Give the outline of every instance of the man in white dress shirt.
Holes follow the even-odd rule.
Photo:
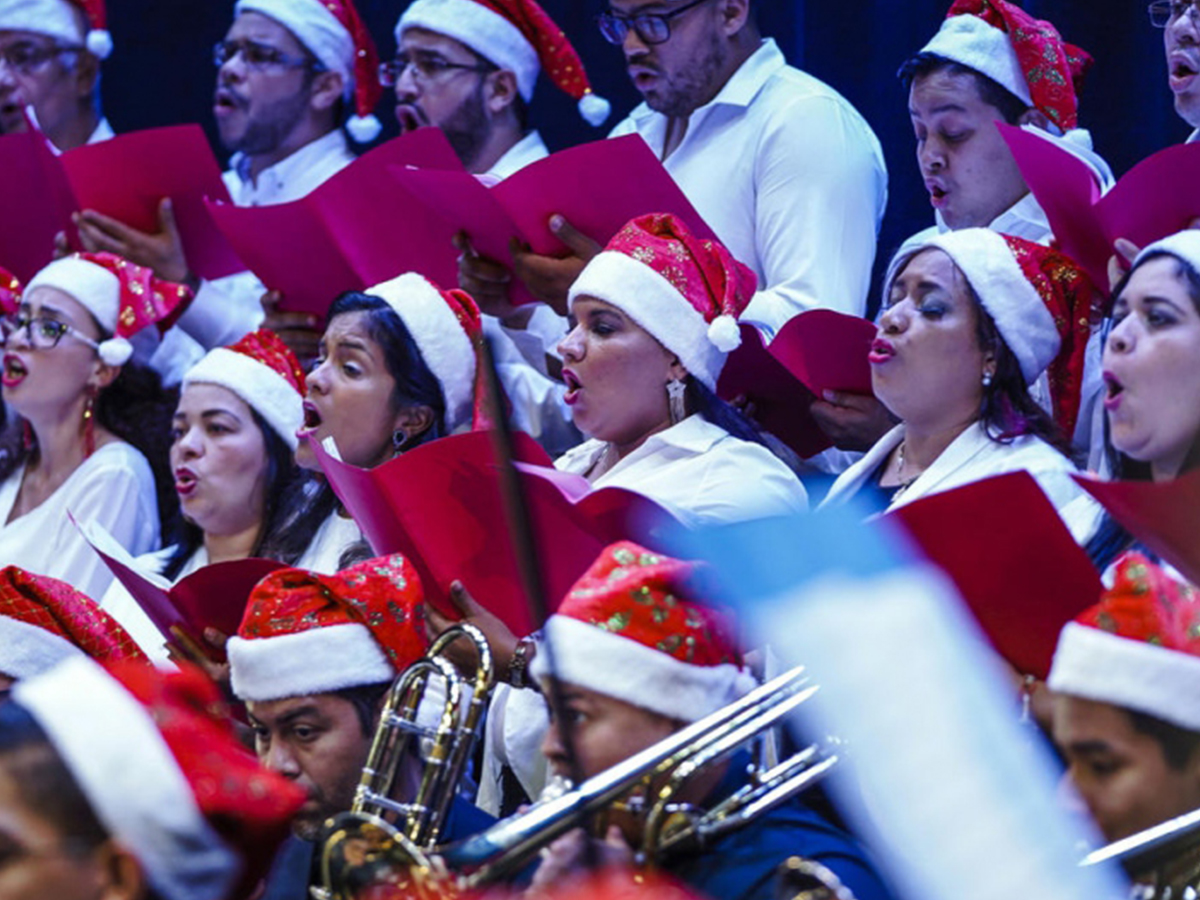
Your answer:
[[[100,111],[100,61],[108,56],[113,44],[104,26],[103,0],[0,0],[0,134],[22,132],[27,128],[26,111],[27,106],[53,148],[60,152],[113,137],[113,130]]]
[[[1163,28],[1169,86],[1174,96],[1174,104],[1177,114],[1194,129],[1187,142],[1192,142],[1200,138],[1200,8],[1191,0],[1158,0],[1150,5],[1151,22],[1157,27]]]
[[[358,139],[370,140],[380,129],[371,112],[379,96],[374,47],[350,0],[237,0],[233,25],[214,50],[218,75],[213,107],[223,145],[234,154],[225,181],[237,205],[263,205],[290,202],[306,195],[355,159],[342,126]],[[94,212],[84,212],[79,221],[81,237],[86,247],[114,252],[154,269],[160,277],[194,285],[197,297],[178,323],[204,350],[234,342],[261,324],[263,284],[249,272],[210,282],[198,279],[189,269],[168,204],[164,203],[161,232],[144,234]]]

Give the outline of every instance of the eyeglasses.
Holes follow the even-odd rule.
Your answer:
[[[706,0],[692,0],[682,6],[664,13],[649,13],[626,16],[611,12],[600,13],[596,18],[601,33],[608,42],[615,45],[623,44],[631,27],[644,44],[653,45],[664,43],[671,37],[670,20],[697,6]]]
[[[82,48],[54,45],[47,46],[26,42],[17,42],[0,50],[0,63],[23,75],[28,75],[45,65],[50,60],[61,55],[81,52]]]
[[[214,47],[214,63],[219,69],[240,54],[246,66],[255,71],[261,71],[271,68],[306,68],[314,72],[324,71],[325,67],[319,61],[309,58],[288,54],[276,47],[250,40],[220,41]]]
[[[379,67],[379,82],[384,87],[394,87],[404,75],[405,71],[412,67],[413,76],[416,81],[423,83],[433,82],[452,70],[470,71],[486,73],[496,70],[495,66],[484,62],[471,64],[456,63],[435,54],[424,53],[410,54],[401,52],[390,62],[381,63]]]
[[[99,349],[99,344],[81,333],[69,324],[56,319],[30,316],[26,312],[13,317],[6,317],[0,321],[0,331],[6,346],[12,336],[23,330],[29,345],[35,349],[45,350],[55,348],[64,336],[70,336],[94,349]]]
[[[1186,13],[1190,16],[1193,26],[1200,21],[1200,10],[1196,5],[1195,0],[1156,0],[1148,5],[1148,11],[1153,27],[1164,28],[1177,21]]]

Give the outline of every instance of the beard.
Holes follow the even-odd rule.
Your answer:
[[[222,141],[230,152],[239,152],[247,156],[260,156],[274,153],[293,131],[305,115],[309,100],[309,92],[303,89],[288,97],[276,101],[262,109],[258,115],[248,119],[244,132],[238,137],[227,139],[222,135]]]
[[[670,118],[686,118],[707,100],[712,93],[716,77],[725,64],[728,52],[719,35],[713,34],[699,58],[669,75],[661,70],[661,87],[645,96],[644,100],[650,108]]]
[[[490,134],[490,123],[485,107],[483,95],[483,85],[481,80],[473,93],[467,96],[458,107],[440,126],[447,139],[464,165],[470,169],[478,158]]]

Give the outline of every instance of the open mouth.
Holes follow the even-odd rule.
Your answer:
[[[226,113],[240,109],[243,105],[233,93],[225,89],[220,89],[215,93],[213,102],[214,110],[217,114],[221,114]]]
[[[876,364],[882,363],[887,361],[894,357],[895,353],[895,348],[889,341],[882,339],[877,339],[872,342],[868,356],[869,362]]]
[[[1115,409],[1119,404],[1124,391],[1124,387],[1117,377],[1110,372],[1105,371],[1103,375],[1106,391],[1104,403],[1106,409]]]
[[[194,472],[185,468],[179,468],[174,472],[175,482],[175,489],[180,496],[186,496],[194,491],[198,483],[198,479]]]
[[[418,107],[409,103],[396,104],[395,111],[395,117],[400,127],[402,133],[413,131],[428,123]]]
[[[567,391],[563,398],[565,403],[572,404],[577,401],[579,393],[582,389],[582,385],[578,378],[572,370],[568,369],[562,369],[562,375],[563,381],[567,388]]]
[[[304,417],[302,431],[309,432],[319,428],[323,420],[319,410],[309,401],[303,402],[303,413]]]
[[[1177,57],[1172,60],[1170,75],[1170,82],[1173,87],[1178,87],[1187,86],[1198,73],[1196,66],[1186,59],[1181,57]]]
[[[3,373],[0,379],[5,387],[10,387],[17,385],[27,376],[28,371],[19,357],[12,354],[6,354],[3,358]]]

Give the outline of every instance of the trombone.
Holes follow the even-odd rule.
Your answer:
[[[761,735],[815,694],[818,688],[799,667],[751,691],[738,700],[554,798],[546,800],[463,841],[430,849],[376,819],[344,813],[329,823],[320,867],[329,898],[349,900],[360,890],[383,883],[407,890],[414,897],[446,896],[446,891],[470,891],[499,881],[521,869],[543,848],[596,812],[619,801],[646,817],[641,857],[652,862],[684,848],[701,848],[822,779],[838,762],[837,746],[811,747],[773,767],[757,767],[752,782],[709,811],[678,802],[682,791],[700,771],[728,758],[738,748]]]
[[[1113,862],[1120,864],[1129,877],[1136,880],[1160,873],[1168,864],[1200,847],[1200,808],[1178,816],[1094,850],[1081,860],[1080,865],[1085,867]],[[1135,885],[1135,894],[1140,897],[1153,898],[1170,898],[1177,893],[1176,899],[1197,896],[1197,884],[1184,886],[1165,884],[1157,887],[1150,885]]]

